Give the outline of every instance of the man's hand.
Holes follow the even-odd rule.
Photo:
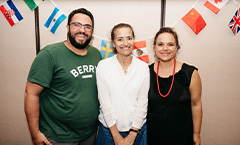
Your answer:
[[[52,145],[47,139],[45,135],[41,132],[39,131],[36,135],[32,137],[34,144],[35,145]]]

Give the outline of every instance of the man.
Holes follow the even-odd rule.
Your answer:
[[[35,145],[52,145],[50,144],[57,145],[61,144],[68,145],[93,145],[95,141],[98,124],[99,104],[97,97],[97,91],[95,70],[98,63],[101,59],[101,54],[97,49],[89,45],[92,37],[94,25],[94,19],[92,14],[87,9],[82,8],[73,11],[69,14],[67,28],[68,32],[66,41],[50,45],[43,48],[35,59],[30,70],[25,91],[25,111],[33,141]]]

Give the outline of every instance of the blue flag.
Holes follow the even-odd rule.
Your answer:
[[[47,28],[54,34],[56,30],[60,24],[62,22],[67,18],[65,14],[60,10],[56,7],[55,8],[50,16],[44,26]]]
[[[110,41],[104,40],[102,40],[101,45],[100,52],[102,56],[102,59],[109,58],[107,57],[112,57],[115,53],[115,49]]]

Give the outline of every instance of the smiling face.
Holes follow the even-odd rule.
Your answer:
[[[92,36],[93,30],[87,31],[86,30],[84,27],[85,26],[92,26],[92,22],[89,16],[86,15],[81,13],[78,13],[73,16],[71,21],[69,25],[67,25],[68,29],[68,38],[70,42],[74,47],[78,49],[82,49],[86,48],[86,46],[90,43]],[[77,23],[81,23],[82,25],[83,26],[78,26],[78,28],[75,24]]]
[[[132,31],[132,29],[128,27],[120,27],[122,28],[118,28],[114,31],[114,35],[113,46],[116,48],[118,56],[119,55],[125,56],[129,56],[133,53],[132,52],[134,45],[134,37]]]
[[[156,53],[156,55],[160,61],[169,61],[173,59],[174,58],[175,58],[177,51],[176,39],[174,38],[173,34],[165,32],[165,33],[160,34],[156,39],[156,42],[154,46],[154,49]]]

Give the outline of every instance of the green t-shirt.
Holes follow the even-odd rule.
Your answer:
[[[80,141],[90,137],[93,133],[97,131],[98,123],[99,106],[96,82],[96,68],[98,63],[101,59],[101,54],[97,49],[91,46],[88,46],[86,55],[82,56],[76,54],[67,48],[63,42],[50,45],[42,49],[35,59],[29,72],[28,81],[38,84],[44,87],[44,88],[40,95],[40,113],[39,126],[42,133],[51,138],[59,142],[71,142]]]

